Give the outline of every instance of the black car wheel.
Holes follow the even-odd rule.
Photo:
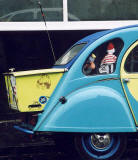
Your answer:
[[[79,153],[83,159],[88,160],[112,160],[117,159],[122,155],[125,150],[127,142],[126,136],[124,136],[117,134],[111,134],[105,133],[107,134],[101,134],[101,133],[99,134],[83,135],[75,137],[75,142],[76,148]]]

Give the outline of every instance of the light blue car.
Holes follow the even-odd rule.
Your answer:
[[[15,126],[18,129],[31,134],[42,132],[63,133],[74,134],[74,140],[77,150],[84,160],[109,160],[118,159],[124,152],[127,142],[127,136],[131,133],[136,133],[138,129],[138,25],[115,29],[99,32],[96,33],[84,38],[73,45],[54,65],[53,70],[59,70],[58,74],[62,72],[62,76],[47,103],[46,104],[43,112],[38,114],[37,122],[31,130]]]

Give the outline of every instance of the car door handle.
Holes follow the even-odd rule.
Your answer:
[[[125,78],[124,80],[123,78],[123,82],[127,83],[131,81],[130,80],[129,78]]]

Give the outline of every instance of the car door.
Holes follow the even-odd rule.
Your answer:
[[[122,61],[121,68],[121,80],[123,88],[125,94],[131,111],[137,126],[138,126],[138,41],[137,41],[131,45],[125,54]]]

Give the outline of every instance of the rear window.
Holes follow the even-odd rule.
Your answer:
[[[83,44],[79,44],[74,46],[69,50],[61,57],[56,61],[55,65],[64,65],[70,62],[82,49],[86,44],[87,43],[81,43]]]

